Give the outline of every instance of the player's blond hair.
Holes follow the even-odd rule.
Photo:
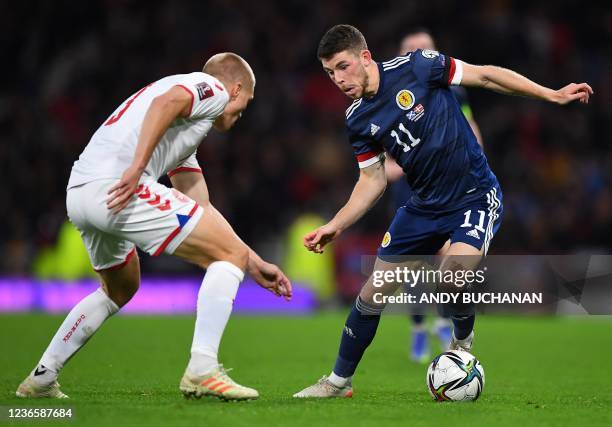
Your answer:
[[[255,86],[255,77],[252,69],[248,63],[240,56],[231,52],[224,52],[213,55],[205,64],[203,68],[203,72],[211,75],[226,83],[232,84],[240,82],[245,86],[251,89]]]

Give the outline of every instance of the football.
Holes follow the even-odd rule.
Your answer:
[[[485,379],[484,369],[478,360],[469,352],[452,350],[454,351],[447,351],[437,356],[428,367],[426,381],[428,390],[435,401],[474,401],[479,397],[484,387]]]

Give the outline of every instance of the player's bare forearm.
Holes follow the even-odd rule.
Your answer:
[[[235,238],[239,240],[249,251],[249,259],[247,267],[247,271],[251,271],[259,266],[264,262],[262,258],[251,248],[236,234],[233,228],[221,213],[210,203],[209,203],[207,208],[212,209],[218,213],[219,220],[223,222],[233,233]]]
[[[310,251],[317,253],[323,253],[323,248],[337,237],[347,228],[358,220],[377,202],[384,192],[387,182],[383,160],[360,170],[360,176],[348,201],[343,208],[339,210],[335,217],[328,223],[309,233],[304,238],[304,246]]]
[[[237,235],[231,226],[223,216],[213,205],[209,203],[206,209],[212,209],[218,214],[214,216],[220,220],[248,250],[249,256],[247,267],[247,271],[259,285],[270,291],[276,295],[284,297],[287,301],[291,300],[292,294],[292,287],[290,281],[280,269],[279,267],[264,260]]]
[[[591,87],[585,83],[576,84],[572,83],[558,90],[551,89],[534,82],[518,73],[511,70],[500,67],[488,65],[484,66],[479,66],[463,63],[463,76],[461,81],[461,85],[486,88],[504,94],[528,97],[538,99],[563,105],[573,101],[578,100],[583,103],[588,103],[589,98],[593,91]]]
[[[209,203],[209,195],[207,186],[203,175],[201,172],[191,171],[183,171],[173,175],[170,180],[174,188],[181,192],[195,201],[201,206],[204,206]]]
[[[233,233],[235,238],[239,240],[249,250],[249,260],[247,270],[252,271],[265,262],[262,258],[243,241],[235,232],[232,227],[222,214],[210,203],[208,189],[202,172],[188,172],[180,172],[173,175],[170,179],[173,187],[192,199],[201,206],[214,210],[218,215],[215,216]]]
[[[480,69],[479,81],[481,87],[486,88],[501,93],[535,98],[549,101],[553,101],[554,90],[542,86],[511,70],[495,66],[482,66]],[[464,66],[464,73],[466,69],[470,67]],[[464,74],[464,83],[467,76]]]
[[[343,208],[340,209],[334,218],[330,222],[338,229],[342,231],[349,227],[356,222],[369,210],[373,207],[383,194],[386,188],[387,183],[384,162],[382,161],[360,170],[360,176],[348,201]]]

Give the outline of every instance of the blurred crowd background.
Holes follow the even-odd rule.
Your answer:
[[[159,1],[95,0],[84,2],[55,1],[3,2],[0,6],[0,86],[0,159],[4,184],[0,188],[0,273],[24,275],[32,272],[44,251],[56,246],[65,217],[65,188],[72,165],[97,127],[124,99],[148,83],[167,75],[200,70],[208,56],[219,51],[234,51],[248,59],[257,76],[256,99],[229,134],[211,133],[201,145],[198,156],[214,203],[250,245],[281,264],[289,252],[297,251],[300,231],[330,218],[347,199],[359,172],[344,130],[344,111],[350,102],[337,90],[322,71],[316,57],[317,42],[329,26],[349,22],[362,30],[377,61],[395,58],[401,37],[415,27],[428,27],[436,39],[439,50],[471,63],[499,65],[510,68],[554,89],[571,82],[589,82],[596,92],[590,104],[564,107],[472,89],[468,92],[473,114],[482,131],[485,151],[505,194],[505,219],[491,249],[492,253],[567,253],[585,251],[609,253],[612,245],[612,7],[604,2],[418,1],[318,1],[296,0],[255,2],[223,0],[199,1]],[[373,253],[394,213],[392,200],[389,195],[337,244],[337,254],[358,248],[359,253]],[[192,268],[165,258],[155,262],[144,256],[144,272],[193,272]],[[335,267],[342,276],[343,260]]]

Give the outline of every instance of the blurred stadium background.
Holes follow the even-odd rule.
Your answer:
[[[5,184],[1,187],[0,272],[7,278],[72,279],[93,276],[77,234],[66,221],[65,188],[72,164],[104,118],[125,98],[146,83],[166,75],[198,70],[212,53],[229,50],[241,54],[253,65],[257,78],[256,98],[236,127],[228,134],[211,133],[200,147],[198,156],[214,203],[246,241],[267,258],[284,266],[295,280],[315,287],[319,300],[339,295],[348,301],[362,278],[355,277],[361,255],[373,253],[395,210],[389,194],[323,258],[310,256],[300,248],[303,233],[328,218],[344,203],[357,176],[357,167],[345,135],[343,113],[349,102],[323,74],[315,54],[319,38],[329,25],[351,22],[363,31],[377,60],[395,57],[401,37],[416,26],[430,28],[440,50],[471,63],[507,66],[555,89],[572,81],[589,81],[596,93],[589,106],[572,105],[567,108],[470,89],[471,108],[483,134],[485,151],[505,193],[505,219],[491,249],[494,254],[609,252],[612,244],[612,8],[603,2],[516,2],[506,0],[457,2],[436,0],[426,2],[352,1],[315,2],[303,0],[254,2],[221,0],[202,2],[102,0],[83,2],[3,2],[0,8],[1,38],[0,156]],[[199,275],[198,269],[170,257],[155,259],[143,256],[143,274],[167,277]]]
[[[141,258],[145,284],[123,311],[141,313],[185,313],[190,316],[118,316],[107,324],[64,370],[61,382],[86,425],[192,425],[203,422],[225,425],[331,425],[370,426],[410,419],[411,425],[611,425],[612,390],[606,368],[610,352],[610,318],[483,316],[478,319],[477,354],[487,371],[487,388],[477,405],[432,405],[423,384],[424,367],[408,363],[408,319],[385,315],[379,334],[360,367],[358,392],[352,402],[297,403],[290,395],[330,369],[345,311],[312,314],[317,307],[352,301],[363,280],[362,255],[374,253],[395,210],[389,192],[376,208],[341,238],[323,257],[309,254],[300,246],[303,234],[328,219],[346,201],[358,172],[344,129],[344,111],[349,103],[322,71],[315,54],[319,38],[330,25],[349,22],[362,30],[377,61],[395,57],[402,36],[416,27],[429,27],[441,51],[472,63],[504,65],[554,89],[576,80],[589,82],[596,92],[589,105],[558,106],[469,89],[472,112],[482,131],[485,151],[505,193],[505,218],[492,246],[492,254],[610,254],[612,239],[612,8],[607,2],[478,0],[377,1],[163,1],[99,0],[0,2],[0,162],[4,184],[0,188],[0,313],[0,323],[0,366],[0,404],[23,405],[14,395],[15,387],[36,361],[68,309],[97,285],[79,236],[66,220],[65,189],[71,166],[97,127],[129,94],[162,76],[200,70],[206,58],[219,51],[236,51],[249,61],[257,75],[256,99],[229,134],[210,133],[200,147],[198,156],[214,203],[246,241],[269,260],[279,263],[299,286],[293,303],[283,303],[249,283],[242,285],[234,306],[237,313],[309,313],[313,316],[234,316],[221,346],[221,361],[237,368],[236,379],[261,390],[262,399],[245,406],[178,401],[177,383],[188,357],[197,289],[203,272],[171,257]]]

